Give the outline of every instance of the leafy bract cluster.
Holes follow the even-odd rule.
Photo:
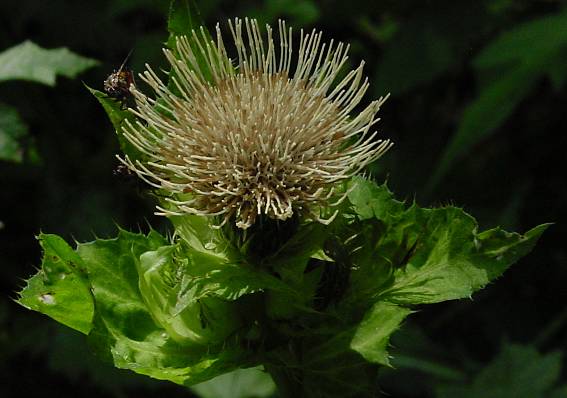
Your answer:
[[[236,245],[221,231],[211,229],[207,218],[196,216],[171,217],[177,232],[171,241],[152,230],[148,235],[121,230],[115,239],[100,239],[71,248],[60,236],[41,234],[39,239],[44,251],[43,266],[20,293],[19,302],[87,335],[95,350],[112,361],[118,367],[181,384],[191,385],[241,367],[264,365],[276,380],[280,377],[297,381],[306,396],[364,396],[373,390],[372,368],[389,364],[388,339],[416,305],[468,297],[498,276],[510,265],[530,250],[547,226],[543,224],[522,235],[497,229],[479,232],[474,219],[456,207],[426,209],[396,201],[387,188],[357,177],[350,183],[351,190],[339,216],[329,227],[313,222],[300,224],[291,236],[271,254],[260,259],[249,255],[245,245]]]

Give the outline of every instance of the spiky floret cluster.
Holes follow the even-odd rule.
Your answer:
[[[320,209],[337,203],[346,193],[337,189],[339,182],[345,180],[382,155],[392,144],[387,140],[378,140],[370,129],[377,120],[376,115],[385,98],[373,102],[356,115],[351,115],[369,86],[367,79],[363,78],[363,63],[339,80],[338,76],[347,59],[348,45],[321,42],[322,32],[301,33],[296,58],[292,47],[292,29],[279,21],[279,47],[274,42],[272,28],[267,25],[265,40],[256,21],[235,19],[229,23],[237,54],[237,60],[229,60],[218,24],[215,42],[201,29],[190,37],[177,37],[174,51],[165,48],[164,52],[171,65],[169,84],[164,83],[150,67],[139,77],[155,90],[155,98],[150,98],[134,87],[130,88],[136,99],[136,109],[131,110],[140,120],[125,127],[123,135],[149,159],[143,162],[125,157],[122,161],[150,185],[173,193],[167,200],[172,206],[158,207],[159,214],[221,215],[222,224],[233,220],[239,228],[246,229],[254,223],[259,215],[286,221],[295,212],[305,213],[322,222]]]

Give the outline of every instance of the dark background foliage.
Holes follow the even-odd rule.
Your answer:
[[[567,397],[565,361],[567,342],[567,265],[565,211],[567,200],[565,154],[567,143],[567,16],[567,1],[546,0],[377,1],[251,0],[238,2],[211,0],[198,3],[209,26],[235,16],[252,16],[270,24],[283,16],[293,27],[320,28],[326,36],[351,43],[351,66],[364,59],[372,85],[367,100],[391,92],[391,98],[383,108],[379,129],[397,145],[370,170],[379,180],[387,179],[396,195],[427,205],[456,204],[477,217],[483,229],[498,225],[523,232],[541,222],[556,222],[533,251],[496,282],[469,300],[422,307],[393,339],[394,370],[382,371],[381,390],[393,397],[550,397]],[[103,80],[134,49],[128,65],[135,71],[142,71],[144,63],[163,65],[160,49],[166,38],[167,1],[133,0],[80,2],[67,0],[0,2],[0,51],[29,39],[45,48],[64,47],[102,62],[76,79],[58,78],[56,88],[20,81],[0,82],[0,101],[17,109],[30,134],[21,141],[27,152],[22,163],[0,161],[0,361],[0,396],[112,397],[192,396],[186,389],[111,368],[90,355],[83,338],[44,317],[21,308],[11,300],[25,279],[33,273],[41,255],[35,236],[42,230],[80,241],[114,235],[117,224],[127,228],[146,229],[148,224],[165,229],[164,221],[153,216],[152,202],[136,183],[113,176],[119,146],[104,112],[80,81],[101,90]]]

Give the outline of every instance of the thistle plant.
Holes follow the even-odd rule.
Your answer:
[[[21,292],[19,302],[87,335],[94,350],[121,368],[188,386],[239,368],[262,366],[274,379],[282,397],[376,397],[378,368],[390,365],[388,340],[417,305],[469,297],[530,251],[547,226],[539,226],[521,235],[496,228],[479,233],[475,220],[456,206],[428,209],[395,200],[388,188],[360,176],[363,168],[383,155],[392,143],[378,138],[374,127],[383,97],[358,110],[368,86],[362,65],[346,72],[348,45],[323,40],[321,32],[299,33],[299,38],[281,21],[276,36],[269,25],[262,30],[256,21],[235,19],[227,24],[234,45],[226,47],[219,25],[214,40],[204,27],[191,26],[193,18],[173,3],[169,24],[171,36],[164,53],[171,67],[167,74],[158,74],[149,66],[138,78],[155,92],[150,96],[137,86],[129,87],[136,104],[126,111],[115,99],[91,88],[109,116],[125,154],[118,158],[156,192],[157,212],[172,222],[172,232],[168,238],[153,230],[146,234],[120,230],[115,239],[99,239],[72,247],[56,235],[40,234],[39,239],[44,251],[42,267]]]

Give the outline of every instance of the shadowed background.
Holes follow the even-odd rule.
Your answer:
[[[397,145],[370,169],[377,180],[386,180],[397,195],[424,205],[455,204],[475,216],[483,229],[498,226],[522,232],[542,222],[556,222],[531,253],[510,269],[502,278],[469,300],[428,306],[412,317],[392,341],[395,369],[381,372],[381,391],[393,397],[567,397],[565,352],[567,345],[567,252],[564,244],[567,195],[564,160],[567,143],[567,1],[537,0],[388,1],[354,0],[346,1],[279,0],[233,1],[212,0],[197,2],[209,27],[234,16],[249,16],[271,24],[284,17],[293,28],[322,29],[324,36],[351,43],[351,66],[364,59],[371,86],[366,101],[391,92],[377,128]],[[167,223],[153,215],[153,203],[136,182],[113,175],[119,146],[102,108],[81,83],[102,90],[102,83],[133,49],[127,66],[138,73],[145,63],[166,67],[160,50],[167,36],[165,23],[168,1],[93,1],[89,2],[22,0],[0,3],[0,52],[28,39],[45,48],[63,47],[101,62],[74,79],[58,77],[55,88],[26,81],[0,81],[0,103],[17,110],[21,159],[0,158],[0,396],[97,397],[193,396],[187,389],[115,369],[91,355],[83,337],[38,314],[25,310],[11,300],[26,278],[33,274],[42,256],[34,236],[43,231],[82,241],[115,235],[116,226],[145,230],[149,224],[166,231]],[[0,147],[11,123],[0,112]]]

